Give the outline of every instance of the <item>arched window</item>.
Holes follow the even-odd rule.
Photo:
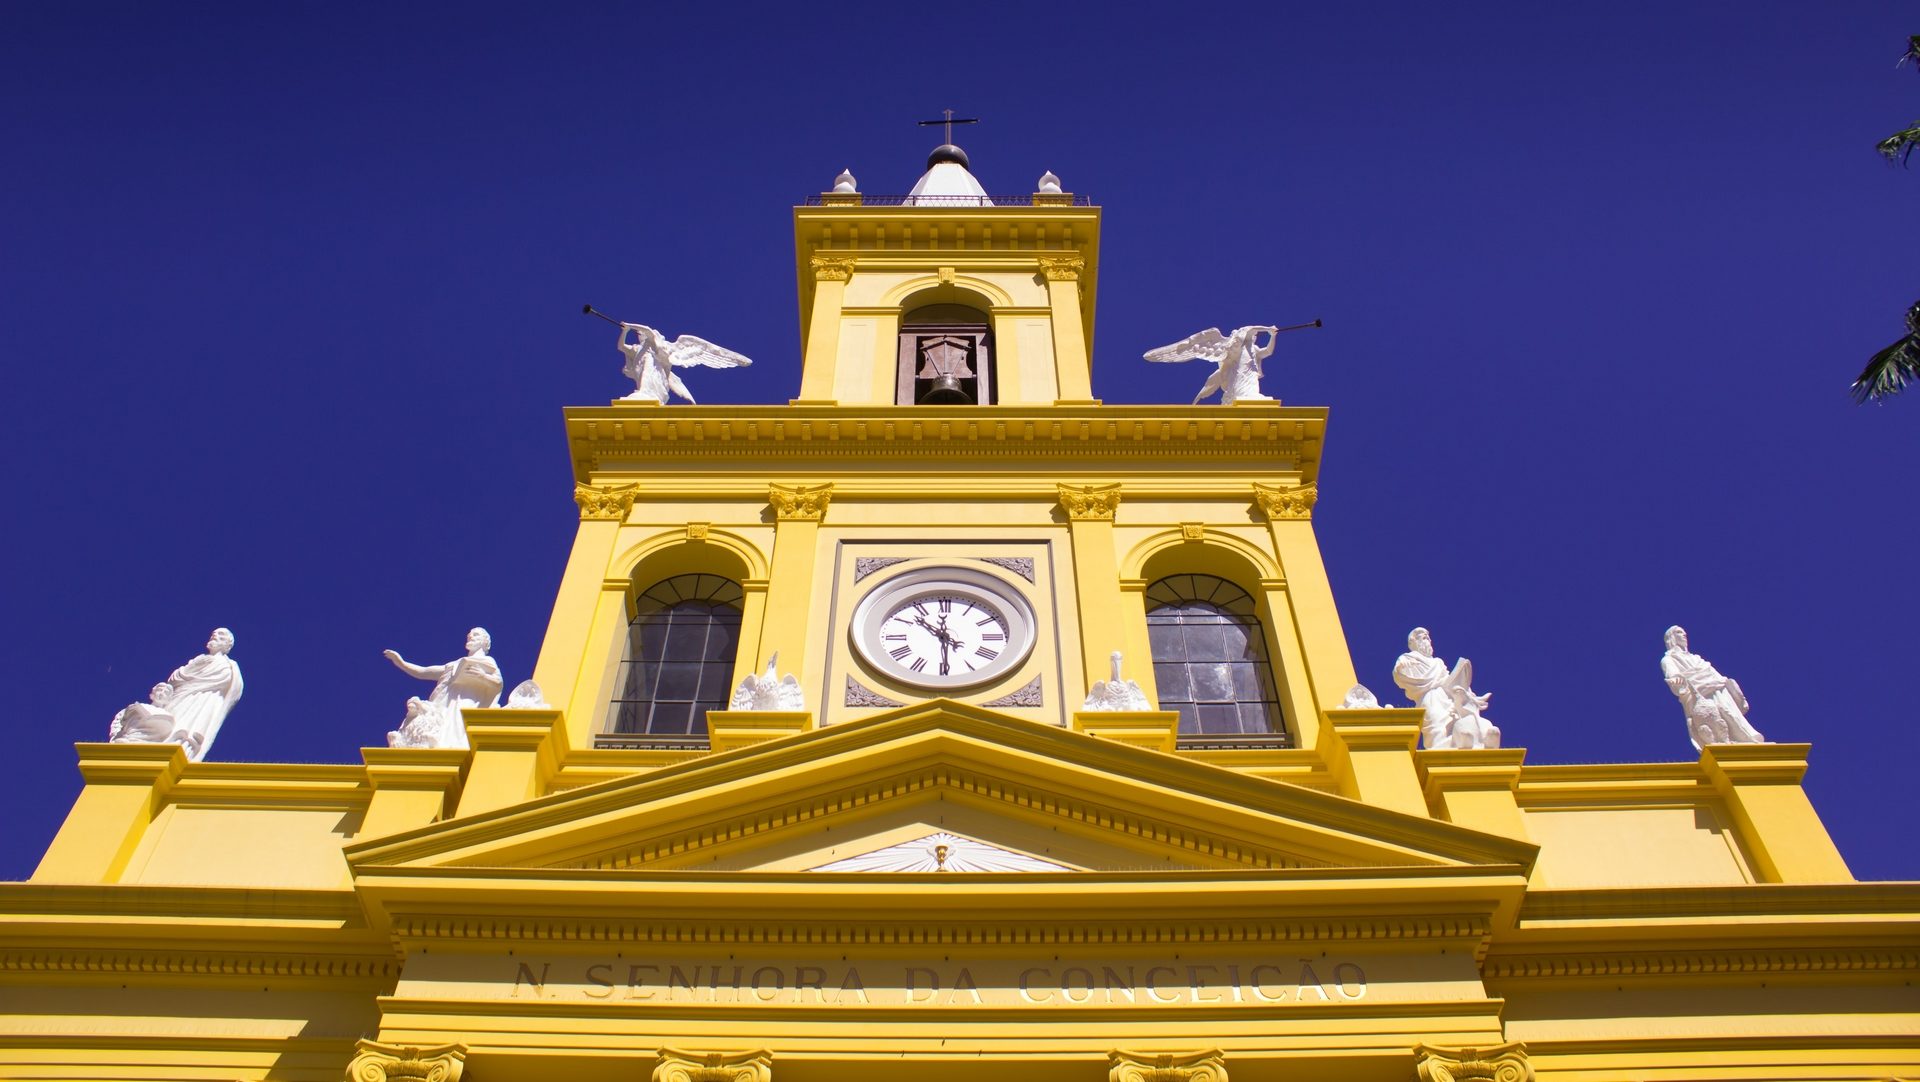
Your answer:
[[[1265,746],[1288,743],[1263,631],[1253,598],[1239,586],[1213,575],[1183,574],[1160,579],[1146,590],[1147,622],[1161,709],[1178,711],[1181,743],[1188,745],[1227,744],[1252,741]]]
[[[701,742],[707,737],[705,711],[726,708],[730,700],[732,672],[737,651],[743,592],[738,583],[717,575],[690,574],[672,577],[650,587],[637,598],[610,710],[608,733],[646,736],[665,742]]]
[[[896,404],[990,404],[995,400],[994,363],[990,323],[986,313],[964,304],[939,303],[922,305],[903,314],[899,336]]]

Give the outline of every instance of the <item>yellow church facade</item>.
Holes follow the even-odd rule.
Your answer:
[[[1855,882],[1802,789],[1806,744],[1711,745],[1692,762],[1579,765],[1530,764],[1523,749],[1420,749],[1421,710],[1346,707],[1356,675],[1312,527],[1326,410],[1244,398],[1232,405],[1108,406],[1091,397],[1100,209],[1053,186],[1017,199],[984,196],[957,149],[941,148],[913,196],[875,200],[844,184],[793,211],[804,375],[783,406],[697,406],[628,399],[565,411],[580,522],[533,675],[551,706],[467,711],[467,748],[366,748],[355,766],[194,762],[175,744],[78,744],[85,787],[30,882],[0,885],[0,1078],[753,1082],[1012,1079],[1028,1082],[1865,1079],[1920,1077],[1920,884]],[[775,709],[732,699],[765,669]],[[1122,709],[1086,709],[1106,689]]]

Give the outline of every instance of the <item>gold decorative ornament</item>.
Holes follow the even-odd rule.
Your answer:
[[[1205,533],[1204,524],[1197,522],[1181,522],[1180,527],[1183,539],[1189,541],[1200,541],[1204,539]]]
[[[1313,507],[1317,501],[1317,483],[1285,487],[1268,486],[1255,483],[1253,487],[1256,499],[1268,520],[1310,520]]]
[[[849,258],[840,258],[815,256],[810,259],[809,263],[817,281],[845,282],[851,278],[856,261]]]
[[[1059,502],[1073,521],[1103,520],[1112,522],[1120,497],[1120,484],[1114,484],[1089,486],[1058,485]]]
[[[663,1048],[658,1051],[658,1062],[651,1073],[651,1082],[770,1082],[772,1053],[766,1050],[732,1053],[702,1053]]]
[[[775,509],[779,520],[821,521],[830,501],[833,487],[832,483],[798,486],[772,485],[769,491],[769,502]]]
[[[1038,260],[1047,281],[1077,281],[1083,274],[1086,263],[1085,259],[1078,256],[1041,256]]]
[[[424,1082],[460,1082],[467,1049],[463,1044],[438,1045],[423,1048],[388,1044],[362,1039],[356,1044],[356,1054],[347,1069],[348,1082],[400,1082],[404,1080],[420,1080]]]
[[[704,541],[708,536],[711,524],[707,522],[688,522],[687,527],[687,540],[692,541]]]
[[[1414,1047],[1419,1082],[1533,1082],[1535,1077],[1523,1043],[1513,1042],[1484,1049],[1450,1049],[1421,1044]]]
[[[1184,1053],[1145,1053],[1116,1050],[1109,1053],[1109,1082],[1229,1082],[1222,1052],[1217,1049]]]
[[[631,508],[640,487],[636,484],[611,486],[575,485],[574,498],[580,510],[582,520],[601,520],[620,521],[625,519]]]

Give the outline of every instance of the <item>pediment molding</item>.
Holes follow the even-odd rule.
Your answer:
[[[894,803],[942,799],[1142,854],[1142,865],[1273,871],[1337,867],[1526,866],[1538,851],[1533,845],[1163,753],[1145,750],[950,700],[935,700],[840,725],[720,753],[347,847],[346,856],[357,874],[384,867],[551,868],[610,871],[666,869],[738,856],[750,847]]]

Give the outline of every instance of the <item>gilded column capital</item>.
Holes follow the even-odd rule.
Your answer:
[[[833,487],[832,483],[825,484],[796,486],[772,485],[769,490],[769,502],[775,508],[778,519],[782,521],[821,521],[831,498]]]
[[[1059,502],[1071,520],[1078,521],[1113,520],[1117,506],[1120,501],[1120,484],[1081,486],[1063,484],[1057,485]]]
[[[1184,1053],[1144,1053],[1116,1050],[1109,1053],[1109,1082],[1229,1082],[1222,1052],[1217,1049]]]
[[[770,1082],[772,1054],[766,1050],[731,1053],[702,1053],[663,1048],[658,1051],[658,1061],[651,1074],[651,1082]]]
[[[849,280],[854,270],[855,260],[851,258],[845,258],[814,256],[808,261],[817,281],[827,281],[844,282]]]
[[[580,510],[580,517],[584,520],[624,520],[631,508],[639,489],[637,484],[599,486],[575,484],[574,498]]]
[[[416,1080],[423,1082],[460,1082],[467,1050],[464,1044],[448,1044],[422,1048],[388,1044],[362,1039],[356,1045],[356,1055],[347,1066],[346,1077],[349,1082],[398,1082]]]
[[[1313,508],[1317,500],[1317,483],[1286,487],[1269,486],[1256,483],[1253,487],[1255,497],[1263,512],[1269,520],[1305,520],[1311,518]]]
[[[1415,1046],[1416,1068],[1420,1082],[1466,1082],[1471,1079],[1487,1082],[1533,1082],[1535,1076],[1523,1043],[1513,1042],[1484,1049],[1451,1049],[1420,1044]]]
[[[1041,256],[1038,260],[1047,281],[1078,281],[1085,269],[1085,260],[1077,256]]]

